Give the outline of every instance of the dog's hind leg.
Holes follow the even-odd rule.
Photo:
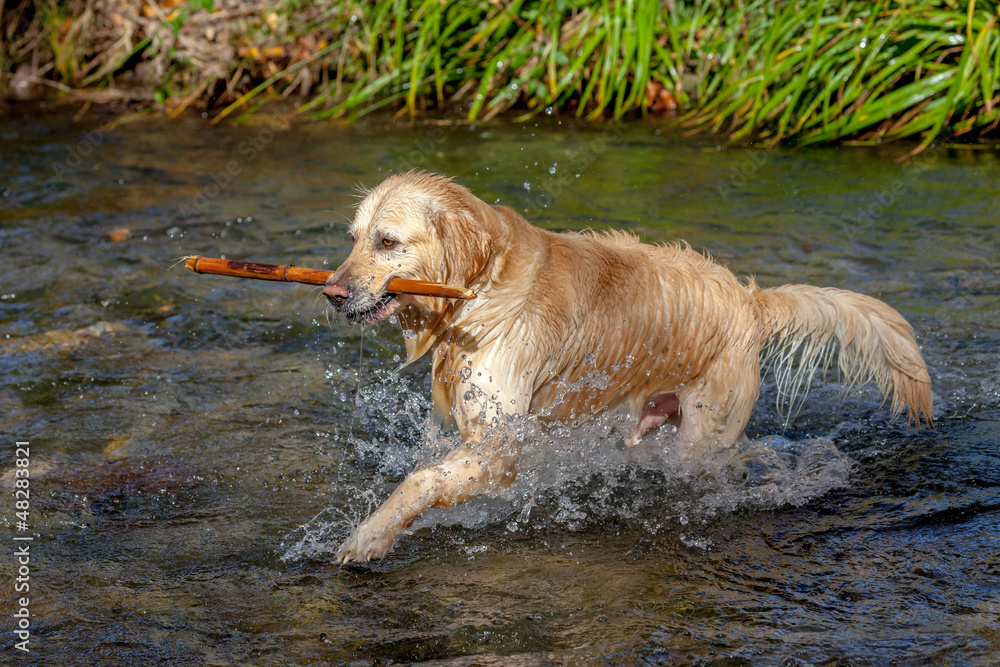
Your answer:
[[[625,443],[628,448],[637,444],[646,433],[660,426],[678,415],[680,406],[679,400],[676,394],[671,393],[657,395],[644,400],[642,411],[635,429],[632,435]]]
[[[718,358],[689,389],[679,391],[681,422],[678,432],[678,440],[690,444],[729,447],[736,445],[744,436],[744,431],[759,395],[760,385],[759,360],[757,356],[737,353]]]

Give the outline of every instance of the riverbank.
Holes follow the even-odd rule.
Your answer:
[[[582,0],[575,2],[457,2],[382,0],[371,2],[266,3],[254,0],[70,0],[62,2],[21,2],[3,10],[4,39],[0,96],[8,102],[43,99],[83,107],[98,104],[157,110],[170,115],[197,108],[217,120],[253,113],[266,105],[284,101],[292,118],[356,117],[382,108],[404,115],[484,120],[511,110],[523,118],[539,113],[568,114],[593,120],[643,115],[675,116],[690,131],[713,131],[735,139],[806,144],[844,141],[881,142],[904,138],[921,140],[920,149],[936,139],[977,142],[996,139],[1000,112],[1000,36],[996,2],[960,4],[944,0],[904,3],[847,3],[830,0],[737,3]]]

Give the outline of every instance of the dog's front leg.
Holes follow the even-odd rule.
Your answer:
[[[500,428],[486,436],[481,444],[466,445],[451,453],[439,464],[418,470],[408,476],[383,504],[364,521],[338,549],[337,559],[344,563],[351,561],[363,562],[383,557],[397,538],[421,513],[433,507],[447,507],[464,502],[487,491],[493,485],[507,486],[516,476],[517,452],[513,446],[514,440]]]

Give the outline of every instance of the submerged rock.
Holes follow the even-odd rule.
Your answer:
[[[28,469],[30,474],[29,479],[38,479],[44,476],[55,467],[54,463],[50,461],[36,457],[31,457]],[[13,489],[18,478],[23,478],[23,470],[16,467],[11,467],[0,476],[0,488]],[[22,474],[18,476],[18,470],[22,470]]]
[[[115,463],[98,463],[78,465],[50,472],[47,478],[51,482],[92,497],[128,497],[139,493],[166,492],[188,487],[194,483],[195,471],[163,456],[150,456],[130,459]]]
[[[39,351],[72,351],[96,339],[112,338],[127,331],[127,327],[123,324],[114,322],[101,321],[89,326],[70,331],[55,330],[32,336],[7,340],[0,342],[0,354],[15,354]]]

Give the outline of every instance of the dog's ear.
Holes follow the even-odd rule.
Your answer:
[[[458,280],[465,286],[484,270],[489,260],[493,245],[491,236],[483,224],[466,207],[455,209],[443,207],[437,210],[432,217],[435,228],[442,243],[448,281]]]

